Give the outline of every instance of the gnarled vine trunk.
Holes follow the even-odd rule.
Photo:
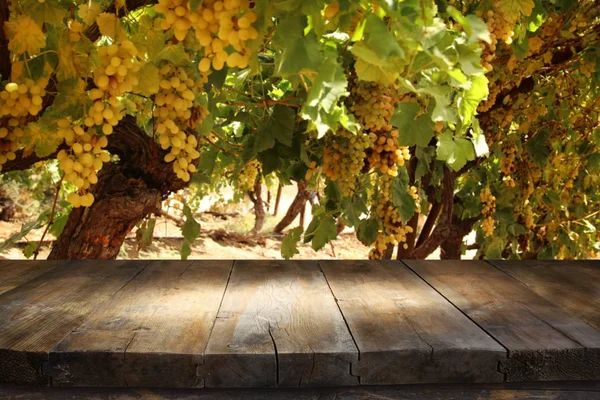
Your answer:
[[[187,184],[175,177],[172,165],[163,161],[165,153],[135,123],[135,118],[126,116],[115,129],[115,133],[109,137],[108,151],[121,157],[119,162],[106,164],[99,174],[99,182],[91,188],[96,200],[91,207],[73,209],[62,233],[52,248],[49,259],[115,259],[127,234],[140,220],[150,214],[159,212],[162,200],[171,192],[183,187]]]
[[[286,214],[279,223],[275,227],[273,232],[280,234],[284,229],[290,225],[299,214],[309,198],[310,194],[308,190],[306,190],[307,184],[304,182],[298,181],[297,185],[298,187],[298,192],[287,211]]]

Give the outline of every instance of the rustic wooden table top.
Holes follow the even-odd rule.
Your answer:
[[[0,261],[0,384],[27,384],[64,386],[197,388],[337,387],[410,384],[498,384],[514,382],[600,381],[600,261],[545,262],[423,261],[256,261]]]

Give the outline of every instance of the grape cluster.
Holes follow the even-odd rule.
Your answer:
[[[402,220],[396,207],[394,206],[391,195],[392,187],[392,177],[388,175],[381,175],[378,180],[379,186],[379,194],[376,203],[376,211],[377,215],[383,223],[383,227],[380,231],[378,236],[369,254],[369,259],[383,259],[388,246],[395,246],[401,244],[407,249],[406,239],[408,234],[413,232],[413,228],[405,224]],[[418,202],[417,188],[413,187],[409,187],[409,194]]]
[[[94,201],[94,197],[88,190],[90,186],[98,182],[97,172],[103,167],[103,164],[110,161],[110,154],[104,149],[107,145],[108,141],[106,136],[97,136],[94,129],[89,129],[86,132],[81,126],[73,124],[67,118],[57,121],[59,137],[63,138],[69,149],[60,151],[57,155],[60,169],[64,172],[64,180],[71,183],[77,187],[79,191],[71,193],[67,196],[67,200],[76,208],[81,206],[88,207],[92,205]]]
[[[514,143],[508,142],[502,142],[501,148],[503,155],[500,161],[500,167],[501,171],[504,175],[509,176],[516,170],[516,158],[518,150]]]
[[[355,77],[350,77],[350,87],[349,108],[360,124],[364,135],[369,136],[370,147],[366,152],[369,168],[376,168],[382,173],[394,176],[398,175],[398,167],[403,165],[410,157],[408,147],[399,146],[398,139],[399,134],[398,130],[394,130],[390,122],[397,102],[401,99],[393,85],[385,86],[376,82],[369,82],[360,80]]]
[[[94,102],[88,111],[88,116],[83,120],[86,127],[101,126],[103,134],[110,135],[113,131],[113,127],[117,125],[122,117],[119,97],[133,90],[139,83],[137,76],[140,67],[136,60],[137,50],[132,42],[127,39],[117,43],[102,47],[97,51],[101,64],[93,73],[94,81],[96,87],[89,92],[90,99]]]
[[[495,222],[493,216],[496,210],[496,197],[492,195],[490,188],[487,186],[481,190],[480,194],[480,198],[483,204],[482,211],[482,215],[485,217],[482,223],[482,228],[486,236],[489,237],[493,235]]]
[[[244,167],[240,172],[238,177],[237,184],[238,189],[243,192],[252,191],[257,178],[261,172],[262,166],[260,162],[256,160],[252,160],[247,164]]]
[[[258,31],[251,25],[256,21],[257,17],[255,13],[249,10],[249,0],[205,0],[197,10],[192,11],[188,0],[159,0],[154,10],[165,15],[165,19],[161,25],[163,30],[173,29],[176,39],[180,41],[184,40],[190,28],[194,28],[196,38],[204,49],[204,54],[199,64],[200,73],[207,74],[212,70],[221,70],[226,65],[231,68],[235,67],[244,68],[248,67],[250,55],[245,42],[258,38]],[[230,45],[233,50],[230,53],[226,50]]]
[[[486,11],[480,10],[476,10],[476,15],[481,18],[483,18],[487,25],[491,41],[490,43],[481,42],[482,51],[482,65],[486,70],[491,71],[493,68],[491,64],[496,57],[497,46],[500,40],[504,41],[507,44],[511,44],[514,36],[514,27],[517,21],[510,20],[498,9],[497,4],[494,4],[495,11],[491,10]]]
[[[174,66],[170,64],[165,64],[160,68],[161,80],[159,84],[160,89],[155,98],[155,106],[153,113],[155,119],[156,129],[162,149],[166,150],[170,148],[170,152],[165,157],[165,162],[173,162],[174,171],[179,179],[188,182],[191,178],[190,174],[196,171],[196,167],[193,162],[200,154],[197,149],[198,141],[195,135],[186,133],[186,129],[195,127],[198,122],[205,117],[207,111],[194,104],[196,94],[200,89],[199,85],[191,79],[183,68]],[[195,117],[197,113],[201,114],[199,118]]]
[[[383,173],[392,176],[397,176],[398,172],[398,166],[403,166],[406,160],[410,160],[410,153],[408,147],[404,146],[399,146],[398,141],[398,130],[395,129],[390,132],[369,133],[370,141],[372,143],[367,155],[370,167],[378,169]]]
[[[0,172],[4,163],[16,159],[16,152],[21,146],[21,139],[24,134],[22,126],[26,121],[27,117],[39,114],[42,109],[43,98],[46,93],[45,89],[48,83],[48,78],[42,78],[36,82],[30,79],[26,79],[20,82],[10,82],[6,84],[4,90],[0,91]]]
[[[4,90],[0,92],[0,118],[7,116],[18,118],[30,115],[34,116],[38,114],[42,109],[43,98],[46,93],[45,89],[48,83],[48,79],[44,78],[36,82],[30,79],[26,79],[21,83],[11,82],[5,85]]]
[[[371,139],[369,135],[356,134],[344,129],[340,129],[337,133],[328,132],[325,139],[325,148],[323,164],[323,173],[332,180],[337,181],[340,189],[345,196],[351,195],[355,188],[355,184],[357,177],[365,165],[366,151],[371,145]]]
[[[397,101],[397,91],[392,85],[386,86],[380,83],[364,81],[354,77],[349,81],[351,103],[349,108],[361,125],[362,129],[366,131],[376,132],[381,131],[391,131],[392,127],[390,123]]]

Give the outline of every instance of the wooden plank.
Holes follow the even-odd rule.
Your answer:
[[[93,314],[53,350],[49,356],[54,386],[102,386],[203,387],[203,380],[197,374],[197,366],[203,363],[203,354],[222,299],[233,262],[223,261],[158,261],[150,263],[137,277]]]
[[[207,348],[205,370],[207,387],[240,387],[354,385],[358,383],[357,378],[350,375],[350,364],[358,359],[358,353],[339,310],[317,263],[312,261],[236,261],[226,293]]]
[[[13,289],[18,286],[31,280],[51,270],[64,263],[63,261],[8,261],[0,261],[0,295]]]
[[[511,261],[491,261],[492,264],[522,282],[535,292],[549,301],[559,305],[596,328],[600,330],[600,261],[587,260],[569,261]]]
[[[0,398],[5,399],[34,400],[59,400],[74,399],[119,400],[145,399],[160,400],[230,400],[234,399],[253,400],[451,400],[597,400],[600,396],[600,382],[580,382],[575,385],[571,384],[533,385],[516,386],[512,384],[483,385],[479,384],[378,386],[364,387],[251,389],[176,389],[146,388],[142,389],[130,388],[76,388],[0,387]]]
[[[357,344],[360,354],[360,361],[352,365],[352,373],[359,376],[362,385],[377,384],[436,383],[447,382],[502,382],[505,376],[498,372],[499,361],[506,359],[506,350],[400,262],[350,261],[320,261],[322,268]]]
[[[411,261],[404,262],[455,305],[509,350],[509,357],[504,367],[508,381],[569,380],[600,380],[600,332],[571,314],[536,294],[521,283],[487,263],[480,261]]]
[[[78,262],[68,262],[0,296],[0,383],[21,383],[44,384],[48,383],[48,377],[42,373],[42,365],[48,362],[49,351],[84,320],[87,316],[119,290],[141,270],[147,262],[131,262],[82,261]]]

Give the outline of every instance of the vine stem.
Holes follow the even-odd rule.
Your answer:
[[[51,211],[50,218],[48,222],[36,249],[34,253],[33,252],[34,258],[32,259],[36,260],[38,256],[45,237],[48,231],[50,226],[54,223],[54,217],[56,209],[57,202],[59,195],[61,186],[65,176],[65,174],[63,174],[58,182],[54,199]]]

